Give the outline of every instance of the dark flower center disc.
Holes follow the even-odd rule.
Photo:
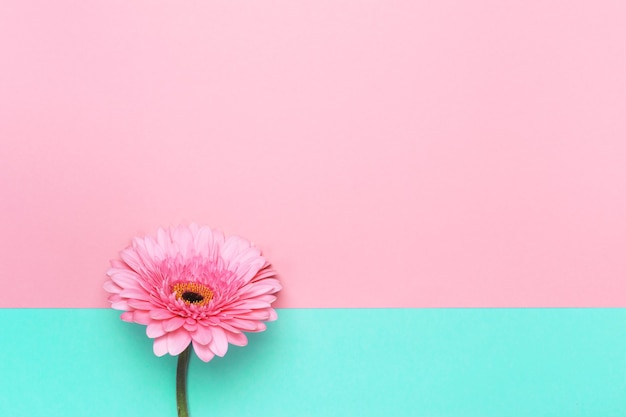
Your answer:
[[[200,283],[191,281],[180,281],[173,284],[172,291],[177,299],[184,301],[187,305],[203,306],[208,304],[212,300],[214,293],[209,287]]]
[[[181,298],[186,301],[190,303],[198,303],[204,300],[204,297],[200,294],[194,292],[188,291],[183,292],[183,293]]]

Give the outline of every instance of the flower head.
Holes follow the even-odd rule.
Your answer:
[[[276,275],[258,249],[251,242],[236,236],[225,238],[221,232],[193,224],[158,230],[156,237],[149,236],[134,239],[129,247],[120,252],[121,259],[111,261],[112,266],[106,274],[111,278],[104,285],[113,308],[124,311],[121,316],[122,320],[147,325],[146,334],[154,340],[153,350],[157,356],[181,354],[191,343],[198,357],[207,363],[216,355],[223,356],[227,352],[228,344],[243,346],[247,344],[247,338],[243,332],[258,332],[266,329],[264,322],[275,320],[277,316],[271,305],[281,287]]]

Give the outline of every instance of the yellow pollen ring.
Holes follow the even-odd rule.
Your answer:
[[[187,304],[201,306],[208,304],[213,297],[213,291],[209,288],[196,282],[179,282],[174,284],[172,289],[175,294],[177,299],[184,301]]]

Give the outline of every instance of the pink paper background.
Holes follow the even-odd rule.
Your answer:
[[[626,3],[621,1],[274,1],[6,1],[0,2],[0,228],[0,307],[107,307],[102,286],[109,260],[137,234],[153,232],[158,226],[196,221],[253,239],[280,271],[285,287],[277,307],[451,307],[626,306]]]

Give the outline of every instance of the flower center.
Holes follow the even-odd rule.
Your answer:
[[[208,287],[196,282],[178,282],[173,285],[172,289],[175,294],[177,299],[183,300],[187,304],[192,305],[190,304],[201,306],[208,304],[213,297],[213,291]]]

